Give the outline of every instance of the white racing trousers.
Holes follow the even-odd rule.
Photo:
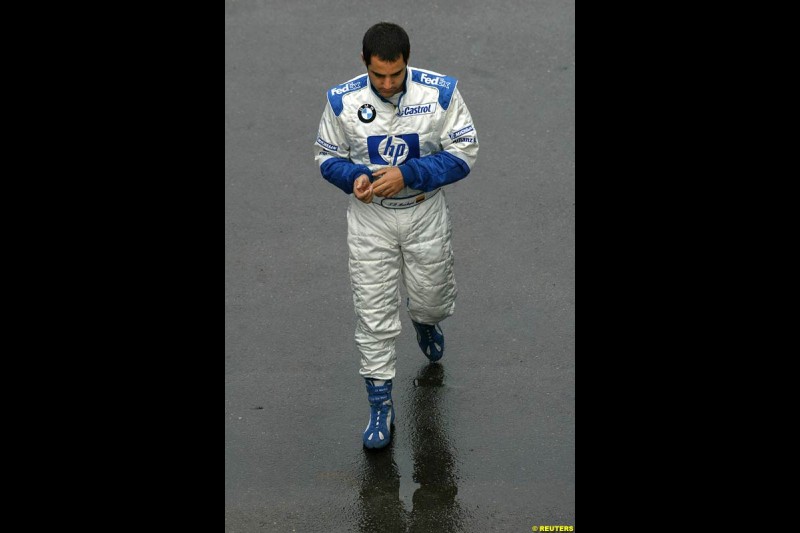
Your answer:
[[[355,311],[358,318],[355,333],[355,342],[361,354],[360,376],[383,380],[394,379],[396,362],[395,339],[401,333],[400,311],[401,300],[400,283],[401,277],[408,296],[408,313],[413,321],[425,324],[435,324],[453,314],[457,290],[454,277],[454,257],[451,245],[451,225],[444,190],[411,208],[393,209],[374,204],[366,204],[352,196],[347,210],[349,258],[349,268]]]

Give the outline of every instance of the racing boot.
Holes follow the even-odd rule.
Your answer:
[[[445,341],[441,328],[438,324],[430,325],[417,323],[412,320],[412,323],[416,331],[417,341],[422,351],[431,362],[435,362],[441,359],[444,355]]]
[[[367,392],[371,410],[369,423],[363,435],[363,445],[367,448],[382,448],[389,444],[391,437],[391,428],[393,424],[395,415],[391,396],[392,380],[381,381],[365,378]]]

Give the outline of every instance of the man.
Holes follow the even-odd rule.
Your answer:
[[[365,380],[372,415],[362,438],[366,448],[382,448],[391,441],[391,428],[395,415],[391,394],[396,362],[395,341],[401,330],[399,308],[401,275],[408,295],[406,303],[421,349],[432,363],[444,356],[444,336],[439,323],[453,313],[457,292],[454,277],[450,221],[443,187],[467,176],[477,159],[478,140],[471,116],[458,90],[456,78],[408,66],[410,45],[407,33],[397,24],[381,22],[368,29],[363,38],[361,58],[368,72],[329,89],[314,149],[322,177],[352,197],[347,212],[350,279],[357,318],[355,341],[361,355],[360,374]]]

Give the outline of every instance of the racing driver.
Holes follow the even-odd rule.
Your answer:
[[[361,355],[359,374],[365,380],[370,410],[369,423],[362,437],[365,448],[382,448],[389,444],[395,415],[391,394],[396,362],[395,339],[400,333],[400,278],[407,292],[406,305],[421,351],[433,363],[444,356],[445,338],[439,323],[453,314],[457,290],[454,277],[450,219],[443,187],[467,176],[475,164],[479,146],[474,124],[453,77],[409,66],[410,43],[406,31],[395,23],[381,22],[370,27],[363,36],[361,57],[367,72],[329,89],[313,150],[323,178],[352,197],[347,209],[347,239],[349,250],[349,271],[356,317],[355,342]]]

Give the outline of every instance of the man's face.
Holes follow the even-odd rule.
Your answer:
[[[370,81],[373,86],[383,98],[389,98],[402,90],[406,70],[406,63],[401,55],[396,59],[392,61],[386,61],[382,60],[377,56],[373,55],[367,68]]]

